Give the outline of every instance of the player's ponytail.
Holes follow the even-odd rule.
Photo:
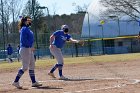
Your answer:
[[[20,29],[24,26],[26,26],[25,22],[28,20],[26,19],[31,17],[27,16],[26,17],[22,17],[18,24],[18,28],[20,32]]]

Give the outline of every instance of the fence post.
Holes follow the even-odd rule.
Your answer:
[[[75,42],[75,45],[76,57],[78,57],[78,46]]]

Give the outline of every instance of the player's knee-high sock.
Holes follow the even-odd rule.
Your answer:
[[[29,70],[29,73],[32,83],[35,83],[36,82],[35,77],[34,70]]]
[[[63,74],[62,73],[62,71],[63,65],[61,64],[60,63],[58,67],[59,73],[60,78]]]
[[[62,70],[63,69],[59,70],[59,75],[60,77],[64,74],[62,74]]]
[[[53,68],[51,69],[50,73],[52,73],[58,68],[58,64],[55,64]]]
[[[24,73],[24,72],[21,68],[18,72],[18,73],[14,82],[18,82],[21,77]]]

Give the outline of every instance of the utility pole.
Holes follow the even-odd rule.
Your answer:
[[[46,30],[48,30],[48,34],[47,37],[51,36],[50,35],[50,16],[48,7],[44,6],[35,7],[38,9],[47,9],[47,13],[46,20],[47,18],[48,15],[48,29]],[[48,40],[47,43],[49,41],[49,37],[47,40]],[[46,22],[47,22],[47,21],[46,21]]]
[[[117,18],[118,31],[118,36],[121,36],[120,24],[120,20],[118,16],[114,15],[109,15],[111,16],[107,16],[109,17],[113,19],[113,18]]]
[[[33,0],[32,1],[32,13],[34,26],[35,38],[36,45],[37,51],[37,57],[39,60],[39,53],[38,40],[37,32],[36,27],[36,23],[35,10],[35,2],[37,1]]]
[[[104,20],[101,20],[100,23],[101,24],[97,26],[101,27],[101,32],[102,30],[101,34],[102,32],[102,40],[101,38],[102,42],[102,53],[104,56],[105,53],[104,46],[105,48],[104,43],[104,38],[103,40],[104,36],[104,30],[103,25],[105,24]]]
[[[3,1],[1,0],[1,6],[2,18],[2,23],[3,35],[3,42],[4,54],[4,58],[6,62],[6,57],[5,44],[5,34],[4,21],[4,16],[3,5]]]
[[[49,29],[50,25],[50,19],[49,21],[50,17],[49,11],[48,7],[44,6],[35,7],[38,9],[47,9],[48,19],[48,24],[49,36],[50,34],[50,27]]]
[[[89,19],[90,21],[89,16],[89,12],[86,12],[88,17],[88,24],[89,36],[88,43],[89,41],[89,56],[92,56],[91,45],[91,44],[90,37],[91,39],[90,33],[91,29],[90,31],[90,23]]]
[[[12,29],[13,30],[12,33],[15,33],[15,29],[16,31],[15,26],[15,8],[14,10],[15,7],[14,2],[15,4],[15,0],[12,0],[12,19],[13,17]],[[14,45],[16,40],[15,39],[14,40],[13,39]]]

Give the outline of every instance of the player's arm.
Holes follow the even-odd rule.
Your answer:
[[[55,37],[56,36],[52,35],[50,37],[50,45],[52,45],[53,40],[54,42]]]
[[[75,40],[77,39],[70,38],[69,41],[73,43],[79,43],[80,40]]]
[[[73,43],[79,43],[82,47],[84,44],[84,40],[78,40],[71,38],[68,40]]]
[[[50,37],[50,48],[53,48],[53,44],[52,44],[55,38],[56,37],[52,34]]]

